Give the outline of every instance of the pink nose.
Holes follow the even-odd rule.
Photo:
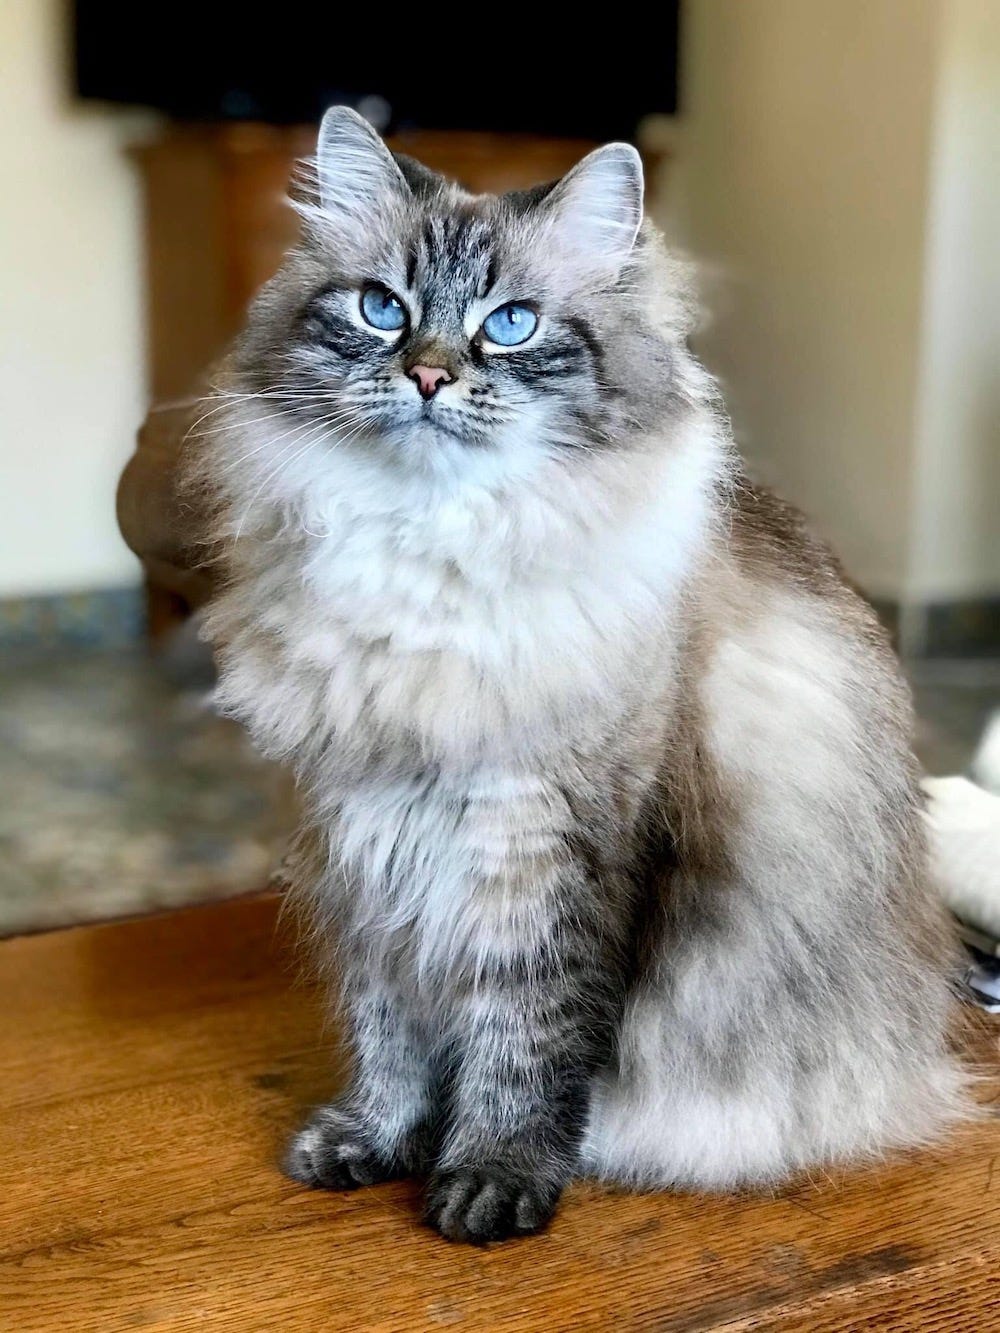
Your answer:
[[[442,385],[452,382],[453,377],[445,368],[420,365],[414,365],[407,372],[408,377],[415,382],[422,398],[427,400],[433,397]]]

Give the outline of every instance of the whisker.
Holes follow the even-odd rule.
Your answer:
[[[283,472],[298,458],[308,451],[319,440],[320,435],[316,434],[307,439],[305,443],[289,457],[287,448],[278,465],[267,474],[256,489],[248,502],[233,539],[233,548],[239,541],[243,529],[257,499],[266,486]]]
[[[244,511],[233,539],[234,546],[238,541],[254,504],[264,489],[284,472],[299,458],[320,442],[331,428],[335,429],[342,420],[349,419],[351,414],[342,412],[332,414],[318,420],[301,424],[277,438],[288,440],[276,465],[264,477],[251,496]],[[343,435],[334,435],[332,443],[345,444],[367,426],[374,423],[376,419],[371,413],[364,413],[354,418],[353,428]],[[295,449],[295,445],[300,443],[302,430],[308,435],[304,443]],[[290,449],[295,450],[289,457]],[[273,444],[279,441],[268,441]]]
[[[282,421],[280,411],[237,423],[235,428],[241,428],[259,424],[268,421]],[[204,438],[216,434],[223,434],[234,429],[232,425],[213,428],[209,431],[201,433],[200,438]],[[353,413],[345,410],[342,414],[345,420],[353,417]],[[268,443],[273,443],[275,439],[268,439],[260,448],[266,448]],[[253,450],[250,455],[244,455],[243,457],[251,456],[258,450]],[[331,421],[330,417],[324,416],[324,421]],[[317,420],[313,416],[310,421]],[[283,438],[279,435],[276,439]]]

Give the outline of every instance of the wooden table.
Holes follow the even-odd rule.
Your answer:
[[[146,919],[18,939],[0,944],[0,1153],[0,1328],[20,1333],[140,1329],[423,1331],[504,1330],[891,1330],[983,1333],[1000,1318],[1000,1128],[995,1118],[965,1129],[945,1148],[842,1180],[799,1184],[776,1198],[621,1197],[586,1185],[572,1189],[548,1235],[482,1250],[449,1245],[419,1225],[417,1185],[407,1182],[346,1195],[310,1192],[284,1180],[274,1164],[283,1140],[305,1106],[336,1081],[323,1047],[320,997],[298,976],[271,898],[255,898]],[[998,1026],[981,1037],[987,1059],[994,1059]]]

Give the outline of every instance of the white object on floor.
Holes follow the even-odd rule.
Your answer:
[[[995,940],[1000,940],[1000,797],[961,777],[924,778],[922,786],[929,799],[925,816],[930,836],[932,872],[945,902],[960,920]]]
[[[982,1008],[989,1012],[995,1013],[1000,1012],[1000,973],[995,966],[996,960],[989,960],[985,962],[978,962],[970,966],[965,976],[965,982],[972,999]]]
[[[1000,711],[993,714],[987,725],[971,765],[971,774],[975,782],[995,794],[1000,795]]]

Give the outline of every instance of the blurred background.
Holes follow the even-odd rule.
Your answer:
[[[723,382],[740,442],[758,474],[803,506],[893,631],[917,694],[919,755],[930,773],[974,772],[993,783],[1000,763],[978,747],[1000,692],[1000,173],[1000,4],[993,0],[681,0],[571,33],[466,36],[457,23],[415,54],[408,29],[387,53],[365,25],[321,4],[287,3],[265,23],[250,6],[6,0],[0,8],[0,477],[0,934],[48,927],[262,888],[293,815],[290,789],[206,703],[211,674],[187,614],[199,593],[172,567],[157,500],[178,434],[170,411],[146,413],[190,396],[295,233],[282,197],[292,161],[310,150],[319,113],[335,100],[354,103],[397,145],[477,189],[505,189],[559,175],[597,140],[632,138],[648,163],[648,208],[672,241],[699,261],[706,313],[695,347]],[[121,539],[115,493],[127,463],[120,518],[144,566]]]

